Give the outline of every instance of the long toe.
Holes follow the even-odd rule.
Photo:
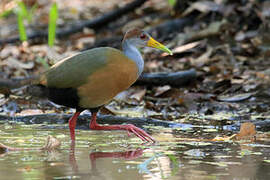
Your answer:
[[[150,135],[143,130],[131,124],[127,124],[129,125],[126,125],[126,129],[127,131],[132,133],[134,134],[142,140],[148,142],[156,142]]]

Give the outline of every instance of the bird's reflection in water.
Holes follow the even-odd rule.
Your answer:
[[[73,171],[76,172],[78,172],[78,167],[77,162],[75,156],[75,141],[72,141],[70,145],[70,151],[69,158],[69,162],[71,166]]]
[[[142,156],[144,150],[140,148],[139,148],[135,150],[126,151],[122,152],[92,152],[89,154],[89,158],[91,166],[91,173],[98,175],[95,173],[98,173],[96,163],[97,159],[102,158],[118,158],[128,160],[132,160],[138,158]],[[70,147],[70,151],[69,162],[74,172],[78,172],[79,171],[78,166],[75,155],[75,143],[71,143]]]

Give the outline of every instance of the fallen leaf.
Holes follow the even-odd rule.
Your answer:
[[[0,64],[1,65],[5,65],[16,68],[25,69],[32,69],[34,66],[34,62],[31,61],[26,63],[23,63],[14,58],[11,57],[1,63]]]
[[[256,133],[255,127],[256,128],[254,124],[250,122],[246,122],[246,123],[241,124],[240,131],[237,135],[236,138],[238,140],[254,140]]]
[[[24,110],[23,110],[19,113],[16,115],[23,116],[30,115],[43,114],[43,111],[39,109],[26,109]]]
[[[173,49],[172,52],[175,54],[181,53],[189,50],[199,45],[202,41],[197,41],[195,42],[190,43],[180,46],[179,46]]]
[[[131,87],[133,88],[129,88],[129,89],[118,94],[116,95],[118,96],[114,97],[114,100],[121,102],[131,103],[133,104],[135,100],[139,102],[142,100],[146,92],[146,88],[142,87]]]
[[[146,93],[146,89],[141,89],[139,90],[130,96],[131,99],[134,99],[138,101],[141,101]]]
[[[16,46],[9,45],[5,46],[1,51],[0,54],[0,58],[3,59],[4,59],[10,56],[17,57],[18,57],[20,53],[18,48]]]
[[[216,12],[217,11],[221,11],[223,9],[223,5],[215,3],[216,2],[208,1],[198,1],[200,2],[196,2],[192,4],[191,5],[183,14],[183,16],[186,16],[187,15],[195,10],[197,10],[203,13],[206,13],[212,11]]]
[[[107,104],[106,108],[109,112],[115,115],[123,115],[131,117],[143,117],[145,113],[145,108],[140,106],[139,106],[132,108],[116,109],[115,107],[109,106]]]
[[[254,93],[241,93],[243,94],[231,95],[221,95],[216,98],[220,101],[229,102],[236,102],[243,101],[250,98],[253,94],[254,96]]]
[[[168,85],[164,85],[166,86],[161,86],[156,88],[154,96],[159,96],[164,93],[170,90],[172,88]]]
[[[209,46],[207,49],[207,51],[203,54],[197,58],[191,61],[193,65],[197,65],[195,66],[200,67],[211,61],[210,55],[211,57],[213,50],[213,48]]]
[[[231,136],[225,136],[223,137],[217,136],[213,139],[211,140],[214,141],[229,141],[233,139],[234,139],[234,137],[238,134],[235,134]]]

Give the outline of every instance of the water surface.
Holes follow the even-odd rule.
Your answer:
[[[104,180],[109,179],[127,179],[131,180],[146,179],[219,179],[270,179],[270,143],[267,139],[254,142],[247,142],[243,143],[231,141],[225,142],[210,141],[217,134],[231,134],[231,132],[218,132],[218,130],[199,127],[195,129],[174,129],[159,127],[150,129],[154,138],[159,142],[155,144],[143,144],[140,139],[134,136],[128,137],[126,132],[122,131],[102,131],[76,130],[76,147],[72,147],[69,140],[69,133],[67,129],[45,129],[40,125],[27,125],[15,123],[5,123],[0,125],[0,142],[11,147],[36,148],[43,146],[48,135],[52,135],[61,141],[62,145],[58,150],[48,151],[32,150],[1,152],[0,157],[0,169],[1,179],[100,179]]]

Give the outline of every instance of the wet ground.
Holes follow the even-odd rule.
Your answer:
[[[143,144],[139,139],[134,136],[128,137],[126,132],[122,131],[103,131],[77,130],[76,148],[72,147],[69,141],[69,133],[67,129],[47,129],[41,128],[45,125],[25,125],[21,123],[7,123],[1,122],[0,127],[0,142],[11,147],[36,148],[43,146],[48,135],[52,135],[62,142],[61,146],[58,150],[48,151],[32,150],[1,152],[0,157],[0,169],[1,179],[93,179],[97,180],[118,179],[128,179],[132,180],[145,179],[192,179],[236,179],[240,180],[255,179],[270,179],[270,143],[269,138],[261,139],[253,142],[249,141],[245,142],[235,141],[214,141],[211,139],[217,135],[232,135],[232,132],[200,127],[183,129],[177,128],[152,127],[149,131],[158,142],[155,144]]]

